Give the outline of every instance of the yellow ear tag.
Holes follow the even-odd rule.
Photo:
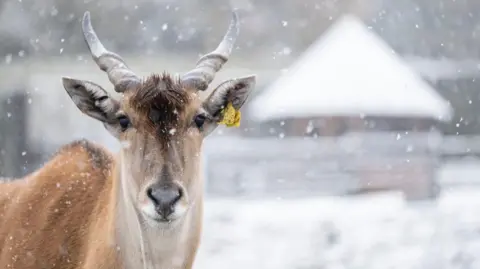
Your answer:
[[[230,101],[222,111],[223,119],[217,123],[220,124],[224,124],[228,127],[239,127],[240,125],[241,117],[241,113],[240,111],[235,109],[232,104]]]

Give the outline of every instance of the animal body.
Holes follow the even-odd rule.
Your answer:
[[[101,146],[85,140],[76,141],[62,147],[43,167],[24,178],[0,183],[0,269],[109,269],[113,268],[132,269],[188,269],[192,267],[199,244],[202,226],[203,186],[201,167],[202,140],[222,122],[225,107],[232,107],[238,111],[255,85],[255,76],[247,76],[224,81],[204,100],[199,99],[198,92],[206,90],[219,70],[229,57],[239,32],[239,21],[237,13],[233,12],[233,18],[223,39],[215,50],[201,57],[194,69],[178,77],[163,73],[140,78],[129,68],[120,56],[106,49],[100,41],[91,24],[90,15],[86,12],[82,21],[82,28],[86,43],[96,64],[107,74],[116,91],[121,93],[121,98],[115,99],[95,82],[66,77],[62,79],[64,88],[81,112],[103,123],[105,127],[122,145],[118,154],[112,154]]]

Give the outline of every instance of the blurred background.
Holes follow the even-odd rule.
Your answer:
[[[92,80],[113,91],[106,75],[94,64],[83,41],[80,20],[85,11],[91,11],[93,25],[105,46],[121,55],[136,73],[144,76],[156,72],[182,73],[193,67],[200,56],[216,48],[229,23],[232,8],[239,8],[242,21],[240,37],[229,61],[217,75],[212,86],[228,78],[257,73],[257,87],[243,109],[241,128],[219,128],[205,141],[204,152],[207,200],[203,240],[195,268],[270,268],[275,269],[386,268],[480,268],[478,253],[480,249],[480,187],[480,86],[480,2],[475,0],[306,0],[300,1],[274,0],[176,0],[67,1],[55,0],[1,0],[0,8],[0,177],[20,177],[37,169],[63,144],[79,138],[86,138],[101,143],[115,152],[120,147],[100,123],[81,114],[62,87],[61,76]]]

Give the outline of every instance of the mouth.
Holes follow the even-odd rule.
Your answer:
[[[143,204],[140,208],[140,210],[145,220],[153,225],[171,225],[176,223],[183,218],[187,210],[183,210],[183,208],[178,208],[178,207],[169,214],[168,215],[160,214],[152,204],[148,203],[147,204]]]
[[[177,220],[177,219],[170,215],[171,216],[163,216],[155,212],[151,212],[150,210],[141,210],[145,218],[146,218],[152,221],[165,224],[171,223]]]
[[[158,215],[153,216],[144,212],[142,212],[143,218],[144,223],[151,227],[156,228],[169,229],[175,227],[178,222],[179,222],[179,218],[165,217]]]
[[[171,223],[177,220],[178,219],[170,217],[166,217],[159,215],[156,216],[152,218],[151,219],[157,222],[162,223]]]

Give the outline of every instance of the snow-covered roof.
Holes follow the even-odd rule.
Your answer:
[[[405,63],[394,52],[383,40],[372,32],[358,19],[351,15],[346,15],[338,21],[301,56],[288,72],[280,77],[251,102],[250,113],[253,119],[260,120],[282,119],[288,117],[308,117],[322,115],[332,115],[345,116],[356,115],[399,116],[430,118],[441,120],[449,120],[452,115],[452,109],[447,101],[442,98],[439,94]]]

